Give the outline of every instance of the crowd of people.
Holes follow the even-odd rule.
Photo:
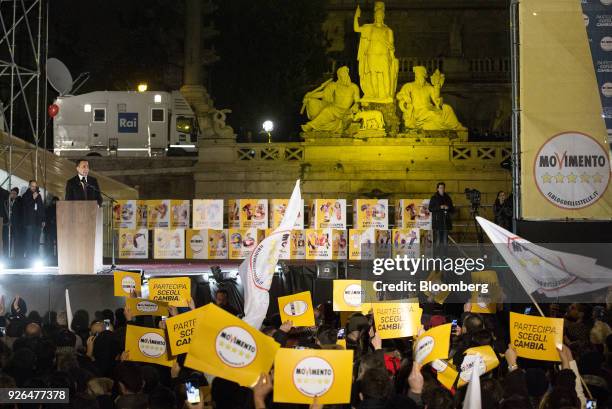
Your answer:
[[[27,259],[33,260],[41,256],[52,258],[56,256],[56,237],[57,233],[56,218],[56,204],[59,199],[50,195],[46,201],[36,180],[30,180],[27,187],[23,187],[20,195],[20,187],[14,187],[9,191],[0,187],[0,216],[3,220],[2,239],[3,244],[2,248],[4,257],[19,260]]]
[[[70,326],[65,311],[40,313],[28,310],[26,300],[16,295],[5,308],[4,298],[0,298],[0,388],[69,388],[70,403],[49,405],[41,404],[0,405],[1,408],[154,409],[189,409],[212,407],[222,409],[249,408],[296,408],[308,406],[273,403],[274,369],[263,375],[252,389],[218,377],[213,379],[183,366],[185,356],[179,355],[172,368],[129,361],[124,349],[127,324],[162,328],[166,324],[160,317],[144,316],[134,317],[128,308],[98,311],[91,318],[85,310],[76,310]],[[443,305],[425,303],[422,323],[426,329],[458,320],[452,335],[449,361],[460,367],[466,348],[489,345],[497,352],[501,365],[481,377],[482,409],[575,409],[594,408],[592,401],[597,401],[597,409],[612,408],[610,389],[612,385],[612,305],[552,304],[544,306],[548,316],[565,318],[563,348],[559,350],[560,363],[521,359],[509,344],[508,327],[509,304],[495,314],[470,314],[470,305],[466,303],[460,316],[451,315]],[[294,328],[291,321],[281,322],[279,314],[265,320],[261,331],[287,348],[343,349],[337,340],[344,337],[346,348],[354,351],[353,378],[350,404],[321,406],[315,403],[311,408],[403,408],[444,409],[461,408],[466,388],[453,386],[450,390],[437,381],[432,365],[421,366],[413,361],[412,337],[382,341],[375,331],[372,315],[354,313],[341,325],[339,313],[334,312],[329,302],[315,308],[316,326]],[[222,289],[215,294],[214,302],[228,312],[239,315],[238,308],[230,304],[226,292]],[[200,388],[201,402],[188,403],[186,393],[186,382]],[[192,303],[184,310],[170,307],[170,316],[197,307]]]

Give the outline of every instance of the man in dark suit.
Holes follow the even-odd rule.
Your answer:
[[[436,257],[446,257],[448,244],[448,234],[452,229],[452,220],[451,216],[454,211],[453,203],[451,198],[445,191],[445,183],[440,181],[437,185],[436,192],[431,198],[429,204],[429,209],[432,215],[433,244]]]
[[[97,201],[98,205],[102,206],[103,200],[97,180],[93,176],[88,176],[89,170],[89,162],[85,159],[81,159],[77,161],[76,171],[77,169],[77,175],[67,181],[65,192],[65,200],[93,200]]]
[[[36,181],[30,180],[28,190],[22,195],[22,209],[23,223],[25,227],[25,253],[27,258],[35,257],[39,255],[41,230],[45,227],[45,206]]]

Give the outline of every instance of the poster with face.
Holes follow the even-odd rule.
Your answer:
[[[171,200],[147,200],[147,224],[149,229],[166,228],[170,227],[170,216]]]
[[[367,260],[372,258],[375,242],[375,231],[372,229],[349,229],[349,252],[348,256],[349,260]]]
[[[228,237],[228,230],[202,229],[189,229],[186,233],[186,257],[189,259],[227,259],[229,254]]]
[[[347,229],[346,212],[346,199],[315,199],[310,202],[310,212],[309,227],[315,229],[325,229],[329,228],[340,229]]]
[[[381,229],[388,229],[388,199],[356,199],[353,203],[353,227],[356,229],[366,229],[370,228]]]
[[[119,228],[119,258],[134,259],[145,259],[149,257],[148,246],[149,231],[146,229],[127,229]]]
[[[243,259],[248,257],[262,239],[265,231],[254,228],[249,229],[229,229],[229,259]]]
[[[417,227],[424,230],[431,230],[431,214],[429,211],[429,199],[401,199],[396,202],[395,216],[396,214],[396,228],[410,228]]]
[[[209,199],[196,199],[192,201],[193,214],[192,212],[193,226],[194,229],[212,229],[219,230],[223,229],[223,200]]]
[[[348,244],[347,234],[345,230],[333,229],[305,229],[306,243],[306,260],[341,260],[347,258]]]
[[[170,217],[170,228],[181,228],[185,229],[189,228],[190,215],[190,204],[189,200],[171,200],[170,204],[171,208]]]
[[[416,258],[420,257],[420,229],[416,228],[409,229],[392,229],[393,245],[393,257],[398,256],[403,256],[405,255],[411,258]]]
[[[229,212],[228,217],[229,223],[229,227],[238,228],[253,228],[264,229],[268,228],[268,203],[267,199],[233,199],[228,201],[229,205]]]
[[[142,200],[138,200],[136,203],[136,228],[148,228],[148,214],[147,201]]]
[[[270,199],[270,227],[273,229],[277,228],[280,224],[285,213],[285,211],[288,205],[289,199]],[[294,226],[295,229],[304,229],[304,200],[302,200],[301,208],[302,210],[299,214],[296,222]]]
[[[169,229],[159,228],[154,230],[154,259],[185,259],[185,229]]]
[[[137,200],[118,200],[113,206],[114,228],[132,229],[136,229],[137,209]]]

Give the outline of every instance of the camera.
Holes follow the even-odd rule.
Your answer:
[[[481,203],[481,193],[479,190],[467,188],[464,191],[466,198],[471,204],[472,208],[475,209],[479,207]]]

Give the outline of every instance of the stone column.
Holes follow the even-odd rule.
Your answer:
[[[202,15],[201,0],[185,0],[185,31],[184,54],[185,58],[184,65],[184,73],[183,84],[187,86],[202,85],[201,35]]]

